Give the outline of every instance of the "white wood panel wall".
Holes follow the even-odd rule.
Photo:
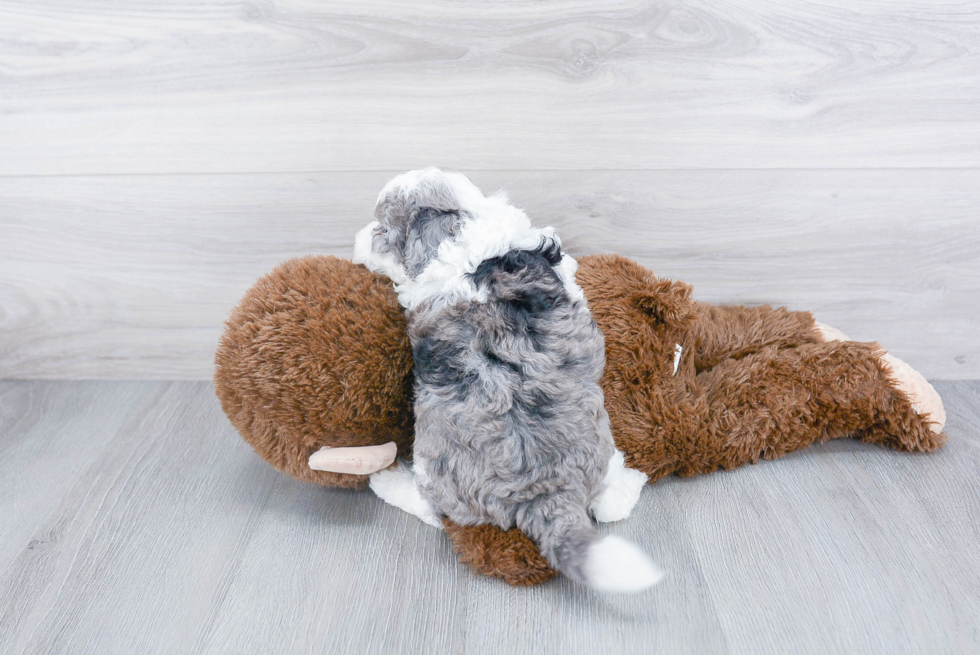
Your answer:
[[[699,298],[715,302],[779,304],[809,310],[859,339],[877,339],[932,378],[980,378],[980,1],[721,2],[368,2],[180,0],[163,4],[125,0],[0,0],[0,378],[208,378],[222,319],[254,279],[287,257],[310,253],[348,255],[355,230],[368,221],[378,189],[395,172],[429,164],[461,169],[487,188],[506,187],[538,222],[555,224],[573,253],[621,252],[663,274],[692,282]]]

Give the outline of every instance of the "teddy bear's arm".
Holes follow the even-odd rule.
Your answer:
[[[789,311],[784,308],[774,309],[768,305],[756,307],[732,306],[715,306],[696,301],[696,316],[691,328],[694,339],[695,368],[699,372],[709,369],[728,359],[739,359],[771,346],[781,349],[824,341],[816,327],[813,317],[809,312]]]

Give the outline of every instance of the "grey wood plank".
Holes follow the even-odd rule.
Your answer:
[[[283,477],[275,487],[238,570],[229,582],[229,591],[202,644],[207,652],[226,653],[255,652],[458,652],[453,643],[459,637],[458,578],[464,572],[451,555],[442,533],[382,504],[370,493],[317,489]]]
[[[980,650],[976,618],[980,613],[980,577],[976,568],[977,513],[980,508],[980,433],[977,429],[979,383],[943,383],[940,388],[950,401],[949,442],[944,449],[929,455],[907,455],[849,441],[829,442],[780,460],[709,477],[667,481],[685,510],[695,550],[734,652],[763,653],[795,652],[960,653]]]
[[[115,433],[132,413],[145,411],[147,402],[163,385],[145,383],[121,387],[103,384],[72,385],[63,381],[29,385],[7,382],[0,390],[0,517],[0,571],[7,570],[15,556],[60,537],[58,533],[44,534],[41,527],[48,516],[70,494],[76,474],[100,459]]]
[[[722,171],[510,172],[467,171],[487,190],[502,188],[540,224],[555,224],[572,253],[616,252],[633,257],[659,274],[693,283],[697,297],[710,302],[781,305],[808,310],[860,340],[877,340],[931,378],[964,379],[980,376],[980,220],[980,171]],[[0,378],[208,379],[211,375],[213,353],[225,316],[255,279],[288,257],[317,252],[349,257],[355,232],[370,219],[378,189],[397,171],[365,173],[72,177],[0,179],[0,367]]]
[[[0,2],[0,69],[5,71],[0,119],[0,175],[410,169],[434,162],[455,168],[501,169],[977,167],[980,159],[980,13],[972,2],[923,0],[753,3],[691,0],[652,3],[618,2],[460,3],[321,2],[171,2],[166,5],[96,0],[39,3],[26,0]]]
[[[126,383],[112,386],[120,407],[129,409],[125,420],[95,462],[79,462],[79,467],[64,474],[72,488],[34,529],[33,540],[20,539],[20,551],[0,578],[0,625],[6,627],[0,649],[6,652],[188,652],[198,638],[203,620],[227,591],[221,582],[238,564],[239,551],[247,545],[251,522],[258,516],[276,474],[259,461],[235,434],[219,410],[210,385],[199,383],[176,385],[137,385]],[[61,388],[68,398],[85,393],[92,382]],[[146,403],[132,403],[125,398],[135,390],[144,394]],[[35,447],[43,447],[51,433],[34,435]],[[4,513],[3,517],[21,528],[22,518]],[[102,426],[87,425],[93,441]],[[101,403],[112,403],[112,391]]]
[[[725,639],[691,553],[676,512],[647,503],[634,522],[604,529],[640,542],[672,570],[672,583],[649,593],[626,598],[606,598],[560,579],[532,589],[513,589],[496,580],[475,577],[459,565],[443,534],[380,502],[370,494],[319,490],[314,492],[288,481],[276,486],[213,629],[205,650],[222,653],[260,652],[467,653],[656,653],[726,653]]]
[[[847,441],[832,442],[759,466],[690,479],[669,479],[647,488],[631,520],[602,529],[640,542],[669,572],[663,583],[644,595],[617,598],[601,597],[561,579],[527,590],[472,576],[456,559],[443,535],[364,492],[320,489],[274,473],[228,427],[208,384],[0,382],[0,413],[17,443],[46,442],[83,403],[126,418],[111,424],[112,438],[100,438],[107,427],[83,415],[73,437],[101,443],[100,455],[64,472],[63,493],[39,521],[22,513],[0,512],[0,528],[19,530],[30,522],[34,534],[20,538],[20,550],[0,575],[0,648],[5,652],[158,652],[573,653],[971,652],[980,647],[975,617],[980,604],[980,557],[976,550],[980,497],[975,472],[980,461],[980,382],[944,382],[939,389],[948,400],[950,441],[946,448],[929,456],[906,455]],[[32,469],[12,466],[3,478],[31,477]]]
[[[640,646],[671,652],[725,652],[724,639],[682,533],[676,510],[647,548],[664,550],[675,573],[675,588],[613,602],[561,581],[532,590],[515,590],[495,580],[475,578],[458,562],[443,534],[380,502],[369,493],[318,489],[272,473],[228,430],[214,427],[223,420],[206,384],[102,385],[101,389],[115,388],[129,419],[103,449],[103,458],[67,477],[73,489],[34,533],[54,536],[21,547],[0,584],[0,623],[10,630],[0,647],[9,652],[426,652],[584,652],[602,646],[609,652],[633,652]],[[74,399],[94,383],[54,384],[65,398]],[[136,412],[122,392],[135,388],[148,398]],[[648,516],[640,516],[629,538],[639,539]],[[42,421],[33,441],[45,441],[50,421]],[[626,535],[626,525],[605,530]],[[36,405],[31,411],[45,416],[49,411]],[[24,516],[3,516],[18,524]],[[700,616],[696,629],[687,619]],[[42,383],[18,383],[34,389]]]

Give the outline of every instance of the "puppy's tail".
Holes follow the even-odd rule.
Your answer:
[[[562,516],[555,516],[553,504],[546,515],[531,511],[518,519],[518,527],[537,544],[546,560],[560,572],[599,591],[615,593],[630,593],[642,591],[656,584],[665,575],[638,547],[620,537],[599,535],[585,511],[571,511]]]

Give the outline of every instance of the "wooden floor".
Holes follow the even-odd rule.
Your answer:
[[[377,500],[371,493],[320,489],[273,472],[232,430],[206,382],[44,382],[0,381],[0,652],[7,653],[750,653],[980,653],[980,382],[937,382],[949,412],[949,444],[934,455],[907,455],[849,441],[830,442],[773,462],[696,478],[668,479],[647,488],[632,518],[602,529],[640,542],[668,571],[668,577],[650,592],[628,597],[604,597],[560,579],[526,590],[475,576],[457,562],[444,534]]]

